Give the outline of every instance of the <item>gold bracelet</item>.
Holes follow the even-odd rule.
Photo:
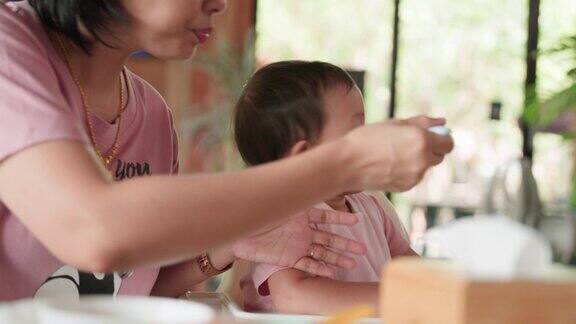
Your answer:
[[[199,268],[204,275],[208,277],[212,277],[220,274],[227,271],[228,270],[232,267],[233,263],[233,262],[229,264],[224,268],[220,270],[216,269],[212,264],[208,255],[208,253],[203,253],[197,257],[196,260],[199,267]]]

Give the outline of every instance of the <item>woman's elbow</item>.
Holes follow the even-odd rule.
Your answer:
[[[126,254],[121,246],[110,235],[111,231],[102,219],[94,215],[90,215],[92,219],[76,226],[73,233],[67,235],[66,240],[58,240],[52,250],[56,257],[65,263],[87,272],[100,273],[110,273],[116,271],[121,267]]]
[[[89,247],[79,251],[75,251],[61,259],[63,262],[86,272],[99,273],[110,273],[118,271],[119,265],[117,261],[118,258],[113,254],[102,250],[97,247]]]

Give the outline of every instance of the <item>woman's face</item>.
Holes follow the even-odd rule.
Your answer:
[[[199,45],[206,42],[213,31],[213,16],[225,10],[227,1],[223,0],[122,0],[122,5],[130,20],[129,28],[125,40],[137,49],[141,49],[156,57],[163,59],[187,59],[192,57]]]

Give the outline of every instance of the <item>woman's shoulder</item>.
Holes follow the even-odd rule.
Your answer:
[[[23,34],[29,36],[38,36],[41,29],[41,25],[34,11],[27,1],[19,1],[17,2],[0,3],[0,34],[21,35]]]
[[[2,60],[12,64],[2,64],[6,71],[11,71],[18,74],[22,71],[12,71],[20,68],[33,71],[35,75],[39,71],[48,73],[47,69],[54,69],[54,61],[59,61],[55,51],[50,50],[51,44],[47,35],[34,10],[30,6],[27,1],[17,1],[19,2],[0,3],[0,56]]]

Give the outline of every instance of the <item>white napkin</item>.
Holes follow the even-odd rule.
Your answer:
[[[424,237],[427,256],[451,259],[460,263],[464,266],[469,276],[481,279],[497,279],[504,280],[516,278],[534,279],[543,276],[547,271],[552,259],[552,251],[550,245],[546,239],[536,231],[505,216],[491,215],[467,217],[433,229],[427,232]]]

